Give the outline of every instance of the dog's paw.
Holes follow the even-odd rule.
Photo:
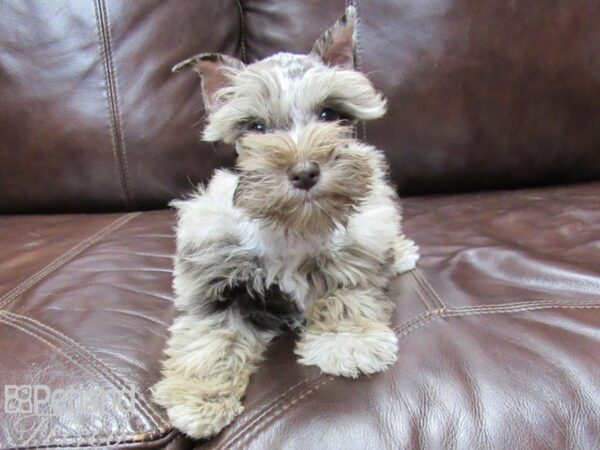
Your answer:
[[[334,332],[328,331],[306,331],[298,343],[295,351],[299,357],[299,362],[306,365],[316,365],[325,373],[340,376],[355,378],[361,374],[371,374],[383,371],[396,361],[397,343],[397,337],[389,327],[383,324],[375,323],[364,328],[354,327],[346,329],[342,328]]]
[[[217,434],[234,420],[234,418],[242,412],[243,407],[238,396],[215,392],[209,393],[203,386],[200,380],[185,377],[169,376],[158,383],[153,387],[154,401],[166,408],[169,419],[173,426],[194,439],[199,439],[211,437]]]
[[[408,239],[401,235],[401,238],[396,242],[394,250],[395,250],[395,269],[398,274],[404,273],[414,269],[419,258],[419,248],[414,241]]]
[[[195,439],[207,438],[217,434],[234,420],[234,418],[242,412],[243,408],[239,399],[232,396],[219,396],[221,397],[189,399],[190,401],[177,405],[167,409],[167,414],[172,425],[186,434]]]

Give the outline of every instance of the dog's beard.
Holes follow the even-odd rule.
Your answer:
[[[265,224],[282,228],[285,232],[300,235],[321,235],[341,226],[346,226],[350,217],[368,195],[372,186],[374,170],[369,154],[351,140],[340,137],[341,127],[333,125],[322,125],[307,130],[300,138],[298,144],[292,143],[282,135],[272,136],[255,136],[243,143],[246,153],[241,153],[238,161],[239,181],[234,197],[234,204],[245,210],[250,217],[262,220]],[[318,162],[322,169],[321,178],[315,187],[308,191],[297,189],[292,186],[287,177],[286,169],[299,160],[313,160]]]
[[[299,191],[284,185],[287,180],[278,180],[272,176],[265,176],[255,173],[241,174],[235,194],[234,201],[235,205],[245,210],[250,217],[261,220],[270,225],[280,227],[286,231],[295,234],[323,234],[339,226],[345,226],[351,214],[358,206],[364,197],[364,193],[330,192],[326,189],[317,189],[313,192]]]

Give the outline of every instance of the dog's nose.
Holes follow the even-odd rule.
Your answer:
[[[297,164],[290,169],[288,176],[293,186],[299,189],[308,190],[312,188],[318,181],[320,173],[320,167],[315,161],[310,161]]]

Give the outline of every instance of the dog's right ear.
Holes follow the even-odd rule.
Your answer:
[[[229,84],[231,74],[243,69],[246,66],[239,60],[231,56],[217,53],[204,53],[192,57],[175,65],[172,69],[173,72],[177,72],[183,69],[191,68],[200,76],[201,80],[203,97],[206,109],[212,112],[218,109],[218,100],[215,96],[216,92]]]
[[[331,28],[324,33],[317,41],[314,45],[311,53],[316,55],[327,65],[350,70],[354,69],[355,65],[356,41],[357,13],[355,6],[351,5],[346,8],[344,13]]]

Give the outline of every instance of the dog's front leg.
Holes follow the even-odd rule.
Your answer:
[[[383,292],[372,288],[344,288],[336,291],[331,295],[316,302],[310,308],[308,314],[308,323],[295,349],[301,364],[316,365],[325,373],[354,378],[361,373],[370,374],[382,371],[396,361],[397,339],[392,329],[388,326],[392,305]]]
[[[164,363],[163,379],[153,387],[154,399],[167,409],[168,416],[173,425],[190,436],[197,439],[215,435],[231,422],[243,409],[241,401],[249,381],[250,375],[254,372],[268,342],[273,338],[275,333],[258,329],[251,323],[233,311],[225,311],[205,317],[200,317],[189,314],[178,317],[171,328],[171,335],[166,352],[167,358]]]

